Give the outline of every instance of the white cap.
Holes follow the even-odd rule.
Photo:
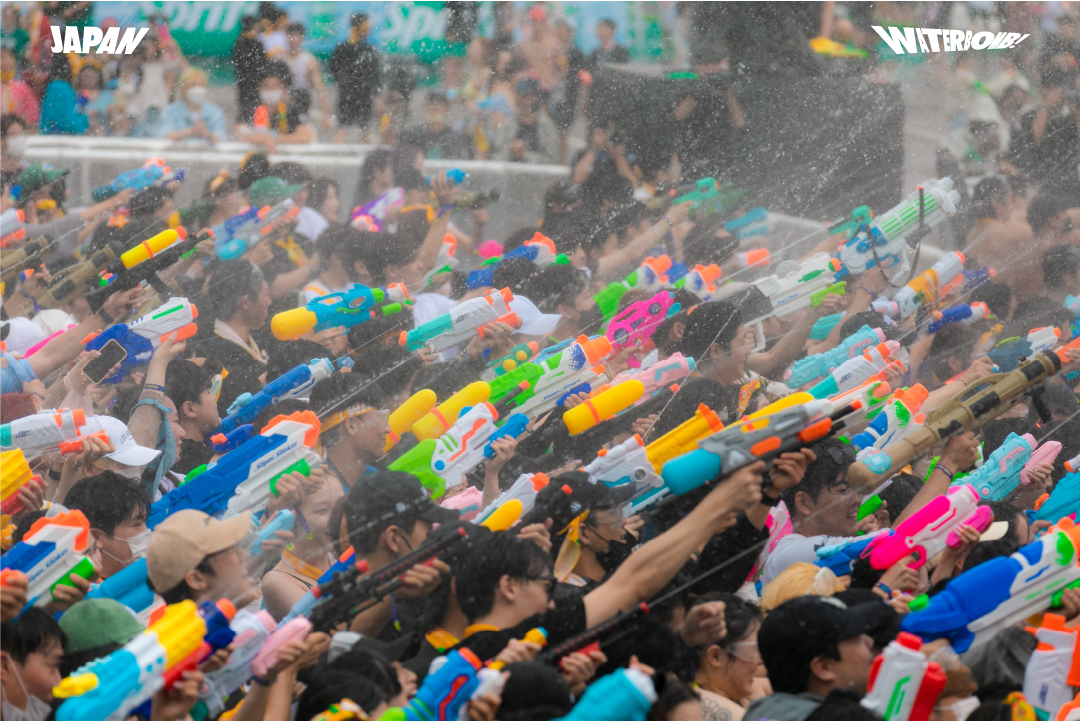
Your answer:
[[[998,521],[991,524],[980,536],[980,542],[998,540],[1002,538],[1006,535],[1008,529],[1009,523],[1005,521]]]
[[[45,309],[34,315],[33,322],[35,323],[45,331],[46,335],[51,335],[63,330],[66,330],[78,323],[71,315],[60,309]]]
[[[8,352],[21,356],[32,346],[48,336],[38,324],[27,318],[19,316],[6,321],[10,330],[5,342]]]
[[[521,327],[514,332],[518,334],[542,336],[552,333],[563,316],[556,314],[546,314],[541,312],[531,300],[521,295],[516,295],[509,305],[511,310],[517,315],[521,322]]]
[[[121,420],[108,416],[98,415],[87,419],[86,425],[82,429],[82,435],[95,433],[104,429],[116,450],[104,456],[126,466],[144,466],[159,456],[161,451],[143,447],[136,442],[127,426]]]

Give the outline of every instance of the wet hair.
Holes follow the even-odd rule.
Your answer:
[[[343,653],[332,661],[326,662],[326,670],[333,672],[343,671],[358,675],[372,683],[388,699],[395,697],[402,692],[395,668],[382,656],[370,650],[354,645],[351,649]]]
[[[1072,200],[1065,196],[1042,192],[1032,199],[1027,206],[1026,219],[1034,234],[1041,232],[1054,217],[1067,209],[1079,207],[1076,199]]]
[[[731,593],[711,592],[695,599],[689,607],[688,611],[696,606],[715,601],[720,601],[724,603],[724,618],[726,630],[725,636],[709,645],[718,645],[731,655],[735,652],[735,645],[747,638],[761,622],[761,613],[759,607],[741,597]],[[706,646],[701,649],[700,656],[710,647]]]
[[[782,498],[789,509],[794,511],[796,493],[802,492],[809,496],[816,504],[823,490],[842,481],[850,464],[855,461],[851,447],[833,438],[829,438],[815,444],[811,448],[817,459],[808,465],[801,481],[795,486],[785,489],[782,493]]]
[[[49,66],[48,77],[49,81],[60,81],[72,83],[72,74],[70,60],[62,53],[57,53],[52,56]]]
[[[107,469],[97,475],[81,479],[72,486],[65,499],[64,503],[67,508],[80,511],[85,515],[91,526],[110,536],[114,534],[116,527],[126,522],[145,519],[148,515],[152,499],[139,483]]]
[[[285,31],[287,35],[295,34],[299,34],[304,35],[305,31],[304,25],[299,22],[291,22],[286,26]]]
[[[709,216],[695,224],[684,240],[685,263],[691,269],[695,263],[709,264],[714,263],[721,263],[729,259],[739,248],[738,238],[734,235],[724,239],[716,237],[716,232],[724,228],[725,214],[718,213]]]
[[[61,660],[60,669],[61,676],[65,678],[72,675],[79,669],[90,662],[107,656],[117,650],[123,648],[123,644],[116,642],[111,642],[73,653],[66,652]]]
[[[588,288],[589,283],[583,271],[569,265],[552,264],[542,269],[530,277],[522,294],[534,302],[538,309],[545,313],[558,313],[560,304],[573,308],[578,295]]]
[[[271,171],[270,175],[282,179],[288,184],[304,184],[313,180],[313,176],[311,172],[307,167],[300,163],[290,161],[286,161],[275,164]]]
[[[173,401],[179,412],[184,403],[189,401],[198,404],[201,394],[211,387],[212,380],[201,367],[187,360],[179,359],[173,359],[167,366],[165,376],[165,395]]]
[[[1002,556],[1009,556],[1017,550],[1018,546],[1013,540],[1008,540],[1008,536],[1001,539],[978,543],[965,559],[962,572],[966,571],[994,558]]]
[[[495,595],[503,575],[518,580],[542,576],[551,563],[548,555],[533,542],[519,537],[493,533],[477,540],[471,553],[464,556],[456,572],[456,589],[459,606],[471,623],[491,612],[495,602]]]
[[[419,369],[412,380],[412,388],[419,390],[426,388],[435,392],[438,399],[442,402],[469,384],[480,379],[474,366],[460,361],[453,362],[437,363],[423,366]]]
[[[375,198],[370,195],[370,187],[375,178],[375,173],[391,166],[393,156],[391,151],[383,148],[377,148],[367,154],[360,168],[356,205],[360,206]]]
[[[384,393],[378,383],[370,381],[352,373],[336,372],[330,376],[320,381],[313,387],[310,398],[310,404],[320,418],[342,410],[356,403],[361,403],[378,408],[383,404]],[[321,432],[320,441],[325,448],[332,448],[337,444],[341,427],[340,425]]]
[[[530,279],[540,271],[532,261],[526,258],[512,257],[497,264],[492,270],[492,277],[493,287],[499,289],[509,287],[512,293],[518,294],[528,287]]]
[[[241,299],[247,297],[254,301],[259,295],[263,280],[262,272],[247,260],[236,259],[223,261],[212,264],[207,293],[211,306],[210,311],[213,317],[228,320],[238,312]]]
[[[610,18],[606,17],[598,21],[598,26],[604,26],[609,28],[610,30],[615,31],[616,29],[616,24],[614,20]]]
[[[995,315],[999,322],[1005,322],[1009,317],[1012,294],[1009,286],[1003,283],[992,282],[988,281],[981,284],[972,291],[969,297],[969,303],[982,302],[986,304],[991,313]]]
[[[323,345],[307,339],[294,339],[279,344],[269,357],[266,368],[266,382],[270,383],[300,365],[308,365],[312,360],[322,358],[334,363],[334,357]]]
[[[268,59],[261,75],[261,81],[271,78],[278,78],[287,88],[291,88],[293,84],[293,80],[291,71],[288,65],[283,61],[275,59]]]
[[[261,152],[248,152],[242,159],[239,164],[238,182],[240,189],[246,190],[256,181],[271,175],[270,163],[266,154]]]
[[[971,219],[976,220],[983,218],[996,218],[997,214],[994,208],[994,202],[1005,202],[1009,194],[1009,187],[1002,179],[993,176],[985,178],[978,183],[974,189],[972,203],[970,207]]]
[[[357,357],[352,373],[370,378],[376,378],[386,397],[393,396],[410,387],[414,377],[424,365],[422,359],[401,346],[376,346]]]
[[[1007,533],[1000,540],[1006,540],[1015,548],[1017,547],[1018,529],[1019,521],[1024,518],[1027,524],[1027,517],[1025,512],[1005,501],[986,501],[979,504],[986,506],[992,510],[993,522],[1007,522]]]
[[[324,176],[320,176],[308,181],[309,193],[307,205],[321,212],[320,209],[326,201],[329,194],[329,188],[333,187],[339,200],[341,196],[339,184],[334,180]]]
[[[1055,289],[1061,286],[1069,275],[1078,275],[1078,269],[1081,264],[1078,248],[1068,243],[1062,243],[1054,246],[1047,250],[1042,257],[1042,266],[1044,282],[1044,286],[1049,289]]]
[[[1033,422],[1025,418],[996,418],[983,426],[983,457],[986,459],[1000,447],[1011,433],[1015,433],[1020,436],[1027,433],[1037,437],[1042,434]]]
[[[646,721],[667,721],[671,713],[679,706],[684,703],[700,701],[700,696],[698,692],[678,678],[675,674],[669,673],[664,677],[664,684],[658,694],[657,701],[653,704],[646,717]],[[611,21],[601,20],[599,24],[606,25]]]
[[[956,323],[952,323],[941,328],[934,334],[928,354],[928,362],[931,370],[940,382],[944,383],[955,375],[949,364],[950,358],[957,357],[962,361],[962,365],[967,368],[970,364],[970,357],[972,348],[979,338],[978,332],[972,327]]]
[[[311,675],[307,686],[298,700],[295,718],[299,721],[307,721],[347,698],[351,700],[369,713],[374,713],[375,709],[390,698],[369,680],[355,672],[345,670],[329,669]]]
[[[892,483],[878,494],[881,499],[886,502],[886,510],[889,514],[891,521],[897,519],[904,510],[914,499],[923,485],[921,479],[909,473],[900,473],[892,479]]]
[[[1007,338],[1013,335],[1027,335],[1028,331],[1036,327],[1068,325],[1073,319],[1068,310],[1060,304],[1056,303],[1045,296],[1038,295],[1021,302],[1015,307],[1011,322],[1011,327],[1007,328],[1008,333],[1002,336]]]
[[[31,654],[42,651],[54,642],[59,643],[62,648],[66,643],[66,635],[50,613],[36,607],[30,607],[15,620],[0,625],[0,649],[7,653],[20,665],[24,665]]]
[[[698,360],[703,360],[709,357],[709,352],[712,345],[717,344],[726,352],[731,352],[731,344],[743,322],[739,306],[729,298],[701,303],[688,310],[682,341],[676,349],[686,357],[693,357]]]

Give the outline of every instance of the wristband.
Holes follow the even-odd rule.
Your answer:
[[[872,301],[877,298],[877,293],[874,292],[866,287],[865,285],[861,284],[860,289],[867,293],[871,296]]]
[[[52,480],[57,481],[61,481],[62,473],[50,467],[48,471],[48,477]]]
[[[875,584],[874,588],[884,591],[888,600],[892,595],[892,591],[885,583],[879,582]]]
[[[269,680],[261,678],[257,676],[253,676],[252,681],[256,684],[260,686],[266,687],[270,687],[274,684],[274,680]]]
[[[101,306],[95,313],[104,321],[106,325],[110,325],[115,323],[115,319]]]
[[[440,209],[437,215],[437,218],[441,218],[446,212],[452,212],[456,209],[454,205],[445,205],[440,207]]]
[[[771,507],[775,507],[779,504],[781,500],[780,495],[776,498],[770,497],[763,493],[760,499],[759,503],[765,506]]]
[[[948,470],[940,463],[936,465],[935,470],[939,471],[945,475],[952,483],[954,476],[954,472]]]
[[[162,385],[149,383],[144,383],[143,390],[145,391],[147,390],[160,392],[160,393],[164,394],[165,389]]]

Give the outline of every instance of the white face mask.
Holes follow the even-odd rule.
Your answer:
[[[207,93],[206,87],[200,86],[194,86],[187,91],[185,95],[186,99],[193,105],[201,105],[205,100]]]
[[[26,134],[18,134],[8,138],[7,143],[8,152],[11,156],[22,158],[25,154],[28,146],[29,136]]]
[[[129,564],[145,557],[152,533],[150,529],[143,529],[145,530],[127,539],[126,540],[132,555]]]
[[[0,700],[0,716],[6,721],[44,721],[52,711],[49,704],[28,693],[24,683],[13,659],[8,658],[10,666],[27,701],[25,710],[18,709],[6,699]]]
[[[140,478],[142,473],[143,467],[139,466],[130,466],[124,465],[113,470],[118,474],[123,477],[136,480]]]
[[[961,699],[948,706],[936,706],[933,710],[940,711],[948,710],[952,711],[957,721],[965,721],[980,705],[980,701],[977,697],[974,696]]]
[[[276,105],[283,99],[283,90],[261,90],[259,94],[261,102],[266,105]]]

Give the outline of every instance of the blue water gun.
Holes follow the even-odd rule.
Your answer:
[[[466,177],[467,177],[465,172],[460,169],[455,168],[446,171],[446,180],[453,186],[463,183]],[[429,188],[432,186],[432,182],[437,176],[437,175],[429,176],[426,181]]]
[[[768,234],[769,228],[767,224],[768,212],[764,207],[756,207],[740,217],[724,222],[724,228],[730,233],[735,234],[742,246],[748,239]]]
[[[153,185],[161,186],[172,181],[182,182],[186,173],[186,169],[182,168],[172,171],[161,158],[151,158],[141,167],[121,174],[109,184],[95,188],[92,192],[93,199],[97,202],[102,202],[126,189],[138,191]]]
[[[120,603],[133,611],[138,615],[154,605],[155,594],[150,589],[147,583],[147,570],[145,557],[135,561],[119,572],[113,575],[86,593],[85,599],[111,599]]]
[[[409,296],[399,284],[385,288],[372,288],[354,283],[347,291],[325,295],[309,301],[305,306],[278,313],[271,320],[271,330],[278,340],[289,340],[306,334],[340,326],[350,327],[370,320],[380,315],[385,316],[401,312],[401,303]],[[385,305],[380,305],[386,300],[395,301]]]
[[[444,663],[427,676],[414,697],[402,708],[392,708],[380,717],[380,721],[454,721],[479,685],[478,672],[483,664],[469,648],[462,648],[448,654]]]
[[[808,356],[797,361],[785,374],[786,385],[794,389],[828,375],[846,361],[860,355],[869,348],[887,340],[882,330],[864,325],[852,335],[842,340],[838,346],[826,352]]]
[[[217,247],[226,244],[232,237],[234,232],[248,223],[258,219],[259,215],[259,209],[253,206],[249,206],[237,214],[210,228]]]
[[[282,509],[264,527],[259,530],[257,538],[251,548],[251,555],[256,556],[261,555],[263,551],[262,545],[265,541],[274,540],[276,531],[289,531],[293,529],[295,522],[295,516],[293,512],[287,509]]]
[[[830,569],[838,577],[851,574],[853,565],[878,534],[874,534],[847,543],[827,546],[816,549],[817,560],[814,565]],[[889,533],[888,529],[884,529],[881,533]]]
[[[1075,523],[1081,520],[1081,474],[1074,472],[1068,474],[1059,480],[1052,492],[1037,499],[1034,510],[1026,511],[1030,523],[1039,520],[1044,520],[1054,523],[1065,517],[1071,517]]]

